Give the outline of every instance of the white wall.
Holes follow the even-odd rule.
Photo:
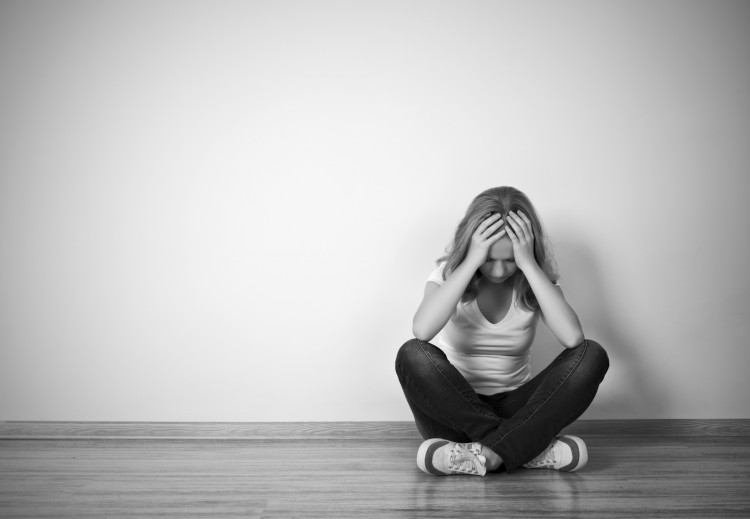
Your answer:
[[[289,420],[410,420],[393,368],[394,353],[407,338],[425,280],[472,197],[489,186],[514,185],[527,192],[540,210],[555,245],[564,289],[580,315],[588,335],[608,347],[613,365],[588,418],[750,418],[750,348],[747,204],[750,145],[750,5],[746,2],[540,2],[270,1],[258,2],[195,2],[3,1],[0,12],[0,420],[284,421]],[[547,331],[540,330],[535,356],[536,368],[557,352]]]

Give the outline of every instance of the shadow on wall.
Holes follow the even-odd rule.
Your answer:
[[[592,406],[583,418],[602,419],[668,417],[665,399],[658,382],[649,375],[655,371],[648,368],[634,328],[627,323],[628,316],[618,316],[612,310],[612,303],[618,295],[605,288],[618,284],[605,282],[599,264],[591,247],[571,236],[563,236],[554,241],[554,250],[561,276],[560,284],[564,289],[568,300],[578,313],[587,337],[601,343],[609,354],[610,368]],[[545,326],[541,324],[531,357],[532,366],[535,374],[545,367],[560,351],[560,346]]]

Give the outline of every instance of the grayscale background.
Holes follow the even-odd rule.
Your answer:
[[[511,185],[526,191],[539,210],[555,250],[565,293],[580,315],[586,334],[607,347],[613,365],[587,418],[750,418],[750,289],[747,197],[750,171],[750,3],[738,1],[249,1],[0,1],[0,420],[250,421],[411,420],[393,369],[396,350],[411,336],[411,322],[428,275],[472,197],[490,186]],[[538,371],[559,349],[541,324],[533,360]]]

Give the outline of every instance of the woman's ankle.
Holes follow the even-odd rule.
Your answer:
[[[485,466],[488,471],[493,471],[498,469],[503,463],[503,461],[501,457],[491,449],[483,444],[481,454],[486,458]]]

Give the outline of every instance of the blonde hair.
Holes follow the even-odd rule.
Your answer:
[[[469,206],[464,217],[458,225],[453,239],[446,250],[446,254],[438,259],[437,263],[447,262],[442,275],[444,279],[464,261],[468,252],[472,235],[481,222],[492,213],[500,213],[505,222],[510,211],[522,211],[531,221],[534,238],[534,256],[541,269],[553,283],[557,281],[558,277],[548,242],[540,219],[532,203],[524,193],[512,187],[504,186],[488,189],[475,197]],[[524,309],[534,311],[540,307],[526,278],[519,269],[514,275],[514,286],[519,304]],[[464,302],[469,302],[476,298],[481,275],[478,269],[460,299]]]

